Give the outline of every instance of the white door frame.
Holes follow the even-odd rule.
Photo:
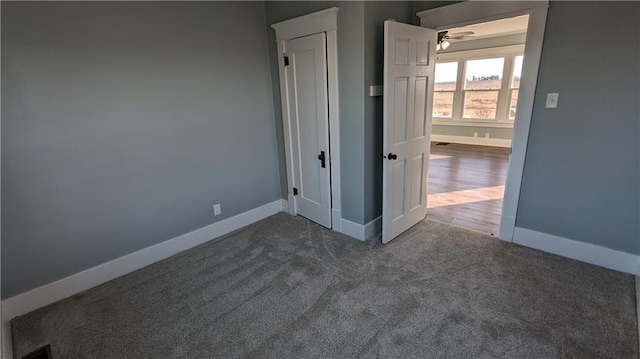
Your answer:
[[[516,215],[519,199],[532,114],[536,86],[548,9],[548,1],[484,1],[470,0],[463,2],[423,11],[417,13],[421,26],[439,30],[522,15],[529,15],[521,82],[518,101],[518,109],[514,126],[512,141],[512,152],[509,159],[499,234],[499,238],[512,243],[514,235]]]
[[[327,50],[327,67],[329,114],[329,130],[330,142],[329,159],[331,174],[332,222],[332,230],[341,231],[341,198],[340,165],[339,108],[337,44],[337,19],[338,7],[333,7],[328,9],[276,23],[270,26],[275,30],[278,56],[279,79],[280,83],[282,116],[284,130],[285,150],[288,196],[288,212],[293,215],[297,215],[293,193],[293,157],[291,152],[292,144],[292,135],[290,131],[290,120],[287,89],[284,71],[284,47],[285,41],[295,38],[326,32]]]

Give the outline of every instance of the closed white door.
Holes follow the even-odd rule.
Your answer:
[[[290,40],[285,42],[285,73],[287,86],[289,125],[291,148],[295,207],[298,214],[331,229],[331,203],[328,106],[326,44],[325,32]]]
[[[421,27],[404,24],[393,21],[384,21],[384,84],[383,195],[383,221],[382,240],[385,244],[425,218],[426,214],[428,167],[430,147],[433,81],[437,31]]]

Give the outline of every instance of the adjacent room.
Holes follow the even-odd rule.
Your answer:
[[[1,359],[118,358],[640,358],[638,309],[640,282],[640,2],[583,1],[113,1],[1,1],[1,199],[0,293]]]
[[[440,31],[438,37],[435,76],[429,181],[428,218],[493,235],[498,235],[514,125],[516,120],[519,88],[523,65],[528,21],[528,14]]]

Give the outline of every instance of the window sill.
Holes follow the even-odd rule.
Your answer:
[[[505,128],[513,128],[514,125],[512,121],[508,123],[506,122],[472,121],[465,121],[446,119],[448,120],[441,120],[433,117],[432,125],[447,126],[454,126],[477,127],[482,127]]]

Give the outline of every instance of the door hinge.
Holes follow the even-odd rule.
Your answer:
[[[293,195],[296,196],[298,195],[298,190],[297,188],[293,188]]]
[[[284,59],[284,64],[285,68],[287,66],[289,66],[289,56],[286,56],[285,54]]]

